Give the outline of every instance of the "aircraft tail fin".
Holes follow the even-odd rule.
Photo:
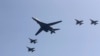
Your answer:
[[[51,34],[56,32],[54,31],[61,30],[59,29],[54,29],[51,31]]]
[[[54,31],[59,30],[61,29],[54,29]]]

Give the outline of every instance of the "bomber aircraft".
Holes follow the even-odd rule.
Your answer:
[[[62,22],[61,20],[56,22],[49,23],[45,23],[40,21],[37,19],[33,17],[32,18],[33,20],[37,22],[40,26],[40,28],[36,34],[34,35],[37,35],[42,31],[44,30],[46,32],[50,31],[52,35],[53,32],[54,34],[56,30],[61,30],[57,28],[53,29],[55,28],[52,27],[51,26],[56,24]]]
[[[81,25],[83,24],[83,20],[79,20],[75,19],[76,23],[77,26],[78,24]]]
[[[98,21],[97,20],[93,21],[95,20],[90,19],[91,23],[91,25],[94,24],[95,25],[99,23],[97,23]]]

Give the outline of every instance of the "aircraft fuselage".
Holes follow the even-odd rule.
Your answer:
[[[52,31],[54,29],[52,27],[45,23],[41,23],[39,24],[40,26],[45,32]]]

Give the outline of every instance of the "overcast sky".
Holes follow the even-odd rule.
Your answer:
[[[100,21],[100,1],[98,0],[0,0],[0,56],[100,56],[100,24],[99,24],[95,26],[90,24],[90,19],[96,20]],[[47,33],[43,31],[37,36],[35,36],[35,34],[38,30],[40,27],[36,22],[32,20],[32,17],[38,18],[40,20],[46,23],[49,23],[54,22],[60,20],[64,21],[51,27],[58,28],[62,29],[58,31],[56,31],[56,33],[51,35],[50,32],[47,32]],[[84,20],[84,24],[80,26],[74,24],[76,23],[74,19]],[[29,39],[27,38],[37,39],[38,44],[30,44]],[[32,47],[34,47],[36,51],[32,53],[27,51],[27,46]],[[100,23],[99,21],[98,23]]]

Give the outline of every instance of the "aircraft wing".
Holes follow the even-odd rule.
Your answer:
[[[74,20],[79,21],[77,19]]]
[[[91,18],[90,21],[93,21]]]
[[[54,25],[58,23],[62,22],[63,21],[59,21],[51,23],[47,24],[51,26],[52,25]]]
[[[42,29],[41,27],[35,35],[38,35],[42,30]]]

